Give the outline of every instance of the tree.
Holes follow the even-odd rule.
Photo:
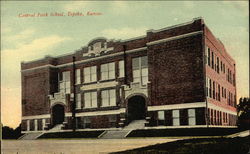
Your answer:
[[[11,128],[8,126],[3,126],[2,129],[2,138],[5,139],[18,139],[21,135],[21,124],[15,129]]]
[[[239,127],[243,128],[247,128],[250,129],[250,99],[245,97],[244,98],[240,98],[239,103],[237,106],[238,118],[238,123]]]

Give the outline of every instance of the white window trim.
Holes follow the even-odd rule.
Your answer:
[[[188,125],[191,125],[191,117],[193,120],[194,118],[194,124],[192,124],[192,125],[196,125],[196,114],[195,109],[188,109]],[[191,111],[194,111],[194,115],[191,116],[190,113],[191,115]]]
[[[30,131],[30,120],[27,120],[27,131]]]
[[[116,101],[116,89],[109,89],[107,90],[102,90],[101,93],[101,107],[108,107],[112,106],[117,106]],[[103,106],[105,105],[103,105],[102,92],[103,92],[106,91],[108,92],[108,105]],[[115,91],[115,97],[114,95],[115,102],[114,103],[116,104],[112,105],[114,104],[111,105],[111,96],[110,91],[113,90]]]
[[[134,69],[132,66],[133,77],[133,81],[134,83],[138,83],[138,82],[134,82],[134,71],[137,70],[139,70],[139,79],[139,83],[144,86],[148,84],[144,84],[143,85],[143,81],[142,70],[143,69],[141,63],[142,63],[141,60],[142,57],[148,57],[146,56],[142,56],[140,57],[136,57],[132,59],[132,63],[133,63],[133,59],[134,59],[138,58],[139,60],[139,67],[136,69]],[[146,68],[148,69],[148,65],[147,67],[143,67]],[[147,76],[148,78],[148,73]],[[148,83],[148,81],[146,82]],[[133,64],[132,65],[133,67]]]
[[[34,130],[37,131],[38,129],[38,122],[36,118],[34,121]]]
[[[84,93],[84,109],[93,108],[97,108],[98,107],[97,96],[97,91],[92,91]],[[86,102],[85,94],[88,94],[86,93],[90,93],[90,106],[88,107],[86,107],[85,100]],[[92,97],[93,93],[96,93],[96,99],[93,99],[93,95]],[[93,106],[93,100],[96,100],[96,102],[95,106]]]
[[[46,119],[42,119],[42,130],[44,130],[46,126]]]
[[[173,117],[172,115],[173,122],[173,126],[180,126],[180,110],[172,110],[172,113]],[[178,115],[178,117],[174,117],[174,112],[177,111]],[[178,123],[176,124],[174,124],[174,122],[176,119]]]
[[[119,77],[125,77],[125,65],[124,60],[120,60],[119,63],[119,68],[118,66],[119,70]]]
[[[111,62],[109,63],[101,64],[101,80],[108,80],[115,79],[115,73],[116,75],[115,68],[115,62]],[[107,65],[107,72],[106,70],[107,75],[107,79],[103,79],[103,75],[102,66],[104,66]],[[113,64],[114,66],[113,70],[114,69],[113,72],[114,70],[114,76],[111,76],[111,70],[113,69],[109,69],[111,68],[110,65]]]
[[[95,66],[89,66],[91,67],[86,67],[83,69],[84,83],[89,83],[98,81],[97,80],[97,67]],[[88,69],[89,69],[89,74],[88,74],[90,77],[89,81],[86,81],[86,74],[85,70]],[[93,69],[95,73],[92,73]],[[94,77],[95,75],[95,80],[93,79]]]

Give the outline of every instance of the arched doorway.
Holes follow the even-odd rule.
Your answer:
[[[134,96],[128,99],[127,109],[128,111],[128,122],[130,122],[134,120],[145,119],[146,107],[146,102],[144,97],[136,95],[137,96]]]
[[[64,106],[60,104],[57,104],[53,106],[52,111],[52,123],[54,127],[55,125],[63,123],[64,121],[65,114],[64,113]]]

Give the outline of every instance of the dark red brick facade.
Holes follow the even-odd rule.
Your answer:
[[[90,108],[86,108],[81,104],[81,107],[76,109],[76,123],[77,129],[122,127],[127,125],[129,98],[133,96],[142,96],[145,100],[145,108],[146,112],[145,119],[149,122],[145,125],[149,127],[156,126],[186,126],[191,124],[201,126],[211,125],[224,126],[236,126],[236,84],[235,62],[227,53],[222,43],[212,35],[202,19],[196,19],[191,22],[159,30],[152,30],[147,32],[146,36],[123,41],[107,40],[104,38],[99,38],[92,41],[86,46],[71,54],[58,57],[53,57],[47,56],[43,59],[30,62],[25,62],[21,64],[22,78],[22,130],[27,131],[28,127],[30,131],[48,129],[53,127],[52,118],[53,104],[63,104],[65,112],[64,129],[72,129],[72,119],[71,114],[72,110],[73,80],[73,55],[76,59],[75,64],[75,68],[80,70],[80,84],[75,84],[76,92],[81,94],[81,103],[84,103],[84,93],[91,91],[96,92],[97,107]],[[134,84],[133,79],[133,58],[147,56],[148,62],[148,84],[139,86]],[[58,73],[66,71],[70,71],[70,94],[59,95]],[[114,62],[115,66],[115,75],[114,79],[106,80],[101,80],[101,64]],[[112,106],[102,107],[102,90],[108,90],[115,89],[116,105]],[[84,73],[83,69],[90,66],[96,66],[96,81],[88,83],[84,82]],[[213,96],[208,94],[209,90],[213,93],[213,87],[209,89],[207,84],[210,78],[211,83],[216,82],[217,88]],[[207,53],[208,47],[216,57],[213,61],[213,69],[211,65],[212,61],[208,63],[208,55]],[[119,64],[120,60],[124,60],[124,65],[125,77],[120,77]],[[107,49],[94,54],[96,49],[92,49],[97,43],[101,43],[101,49]],[[65,103],[58,101],[62,98],[66,99]],[[223,71],[223,64],[225,64],[225,74]],[[217,56],[220,60],[217,66]],[[173,118],[179,119],[174,122]],[[106,85],[116,83],[112,86]],[[225,97],[224,90],[227,89]],[[90,90],[82,90],[85,88]]]

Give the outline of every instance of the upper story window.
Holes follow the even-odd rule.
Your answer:
[[[78,93],[76,96],[76,108],[79,109],[81,108],[81,93]]]
[[[222,61],[220,61],[221,73],[223,70],[223,66]]]
[[[101,106],[103,107],[112,106],[116,106],[116,91],[115,89],[111,89],[109,90],[102,90],[101,93],[101,102],[102,102]]]
[[[97,80],[96,70],[96,66],[90,66],[92,67],[88,67],[84,68],[84,82],[86,83],[93,82]]]
[[[223,62],[223,72],[225,75],[225,64]]]
[[[120,60],[122,61],[119,61],[119,77],[124,77],[125,75],[124,64],[124,60]]]
[[[115,64],[113,61],[112,63],[102,64],[101,67],[101,80],[103,80],[114,79],[115,77]]]
[[[76,75],[75,73],[76,80],[75,78],[76,84],[80,84],[81,82],[80,73],[80,69],[78,69],[75,71]]]
[[[93,108],[97,107],[97,92],[95,91],[93,92],[85,92],[84,95],[84,108]]]
[[[220,65],[219,58],[219,57],[217,57],[217,73],[219,73],[219,68],[220,70],[219,63]]]
[[[207,77],[206,80],[206,91],[207,97],[210,97],[211,99],[211,79]]]
[[[140,57],[134,58],[132,59],[133,73],[133,82],[138,82],[143,84],[141,85],[146,85],[148,81],[148,61],[147,56],[142,56],[144,57]]]
[[[211,60],[210,55],[210,48],[207,47],[207,63],[210,67],[210,58]]]
[[[59,92],[65,93],[68,94],[70,93],[70,71],[64,71],[66,72],[61,72],[58,74],[59,84]]]
[[[213,70],[214,68],[214,53],[212,51],[212,63],[211,63]]]

